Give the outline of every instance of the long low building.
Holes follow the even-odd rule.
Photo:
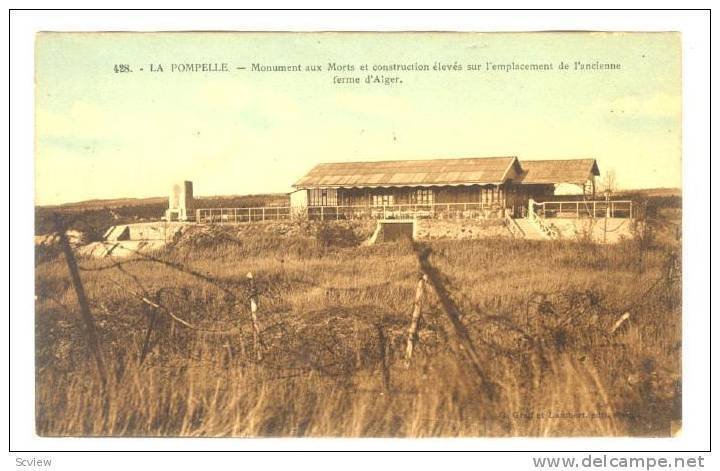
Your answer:
[[[540,160],[520,162],[516,156],[498,157],[366,162],[320,163],[293,185],[295,190],[291,195],[291,206],[321,207],[381,207],[409,205],[425,206],[448,205],[471,205],[475,208],[507,208],[517,215],[525,210],[529,199],[541,200],[555,195],[559,189],[592,199],[595,194],[595,179],[600,174],[596,159]]]

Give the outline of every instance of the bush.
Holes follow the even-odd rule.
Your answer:
[[[315,235],[316,239],[321,247],[329,248],[334,247],[354,247],[359,245],[363,240],[352,227],[348,225],[324,222],[321,222],[317,227]]]

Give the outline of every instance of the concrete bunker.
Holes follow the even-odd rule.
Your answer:
[[[417,235],[417,221],[414,219],[403,219],[399,220],[388,219],[378,220],[375,231],[372,236],[366,243],[371,244],[382,242],[387,242],[398,241],[407,239],[414,240]]]

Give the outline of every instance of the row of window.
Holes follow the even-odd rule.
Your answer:
[[[338,205],[338,194],[336,189],[310,189],[308,193],[308,204],[311,206],[333,206]],[[421,204],[419,205],[432,204],[434,201],[434,197],[433,190],[428,188],[421,188],[414,191],[408,195],[410,204]],[[387,206],[396,204],[394,194],[388,192],[371,195],[372,206]],[[352,205],[351,198],[341,198],[340,205]]]
[[[412,190],[401,198],[396,198],[394,193],[389,190],[379,190],[370,197],[370,203],[374,206],[391,206],[397,204],[410,204],[427,205],[435,203],[435,195],[432,188],[419,188]],[[358,197],[342,192],[338,195],[337,189],[329,188],[325,189],[309,189],[308,194],[308,205],[313,206],[341,206],[364,205],[367,201],[362,196],[362,201]],[[494,203],[505,199],[505,188],[479,188],[479,203]],[[585,194],[594,194],[594,189],[593,181],[589,181],[584,188]],[[515,193],[516,189],[511,187],[508,192]]]

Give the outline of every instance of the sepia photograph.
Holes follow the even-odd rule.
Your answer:
[[[682,432],[682,36],[678,33],[559,32],[495,33],[270,32],[84,33],[40,32],[35,38],[35,433],[42,437],[671,437]]]

